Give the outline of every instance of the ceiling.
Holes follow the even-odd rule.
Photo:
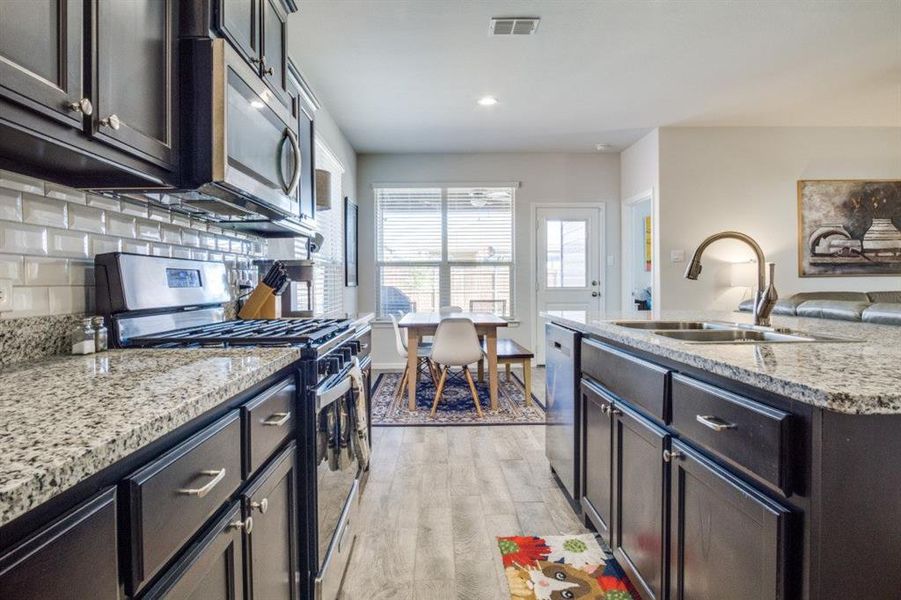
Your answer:
[[[530,0],[304,0],[289,22],[290,52],[325,106],[358,152],[484,152],[593,151],[599,142],[622,148],[657,126],[901,126],[901,0],[626,1]],[[489,19],[494,16],[540,16],[540,26],[534,36],[489,37]],[[490,93],[500,100],[495,107],[479,107],[475,100]]]

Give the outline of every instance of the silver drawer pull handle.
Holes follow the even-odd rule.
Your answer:
[[[683,453],[677,450],[669,451],[671,450],[664,450],[663,454],[663,458],[665,462],[671,462],[671,461],[682,457]]]
[[[265,426],[272,426],[279,427],[284,425],[291,417],[291,412],[279,412],[273,414],[261,422]]]
[[[708,415],[696,415],[696,421],[715,431],[720,432],[731,429],[735,429],[736,425],[723,420],[717,417]]]
[[[257,502],[250,502],[251,509],[259,510],[260,514],[265,514],[268,509],[268,498],[264,498]]]
[[[227,469],[223,468],[219,470],[205,470],[200,472],[201,475],[214,477],[206,484],[199,488],[180,489],[177,491],[181,494],[195,496],[199,498],[204,498],[225,476]]]
[[[228,528],[231,529],[242,529],[248,534],[252,533],[253,527],[253,521],[252,517],[249,517],[244,521],[237,520],[229,523]]]

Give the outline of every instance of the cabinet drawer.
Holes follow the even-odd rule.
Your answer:
[[[683,437],[779,489],[787,494],[791,492],[789,453],[791,446],[791,414],[681,375],[674,375],[672,383],[672,425]]]
[[[248,476],[263,465],[268,459],[294,432],[296,420],[295,399],[295,387],[293,378],[289,378],[273,386],[246,404],[241,409],[247,435],[248,465],[244,476]]]
[[[115,600],[119,597],[115,489],[110,488],[72,511],[4,555],[0,557],[0,598],[9,599],[76,600],[87,598],[99,600]]]
[[[632,356],[592,339],[583,339],[581,357],[582,372],[593,378],[616,395],[645,410],[648,414],[664,423],[667,417],[666,389],[668,370],[657,365]]]
[[[126,592],[132,595],[164,565],[187,542],[236,490],[241,482],[241,433],[239,412],[235,410],[126,479],[123,483],[126,491],[131,559],[126,580]]]

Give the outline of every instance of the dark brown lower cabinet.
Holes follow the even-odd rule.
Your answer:
[[[111,488],[94,497],[0,557],[0,598],[23,600],[82,600],[86,598],[101,600],[115,600],[119,598],[115,488]]]
[[[586,380],[582,380],[581,386],[584,441],[582,452],[583,477],[581,505],[586,515],[597,531],[607,543],[611,543],[611,522],[612,500],[611,488],[613,461],[612,457],[613,441],[612,411],[614,404],[613,398],[602,389]]]
[[[253,527],[248,536],[248,584],[252,600],[294,600],[298,597],[297,566],[297,530],[295,518],[295,508],[296,451],[293,442],[263,470],[242,495],[244,507],[248,517],[253,519]]]
[[[679,453],[670,463],[672,487],[671,512],[671,599],[676,600],[774,600],[786,598],[787,536],[790,511],[747,485],[680,442],[673,442],[673,450]]]
[[[614,453],[613,545],[615,554],[632,581],[646,600],[657,600],[665,598],[668,565],[665,561],[668,488],[663,453],[667,447],[669,435],[646,418],[622,404],[613,407]]]
[[[240,504],[236,501],[228,509],[225,514],[208,528],[205,532],[146,594],[142,596],[142,600],[164,599],[169,600],[243,600],[245,596],[243,571],[244,541],[243,531],[247,526],[246,522],[241,520],[242,513]]]

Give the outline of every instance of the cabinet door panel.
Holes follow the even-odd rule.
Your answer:
[[[582,505],[595,527],[605,540],[610,543],[610,535],[613,479],[612,472],[612,421],[610,412],[613,406],[612,399],[604,392],[584,379],[581,384],[582,388],[584,423],[583,467],[584,471]]]
[[[236,502],[224,516],[212,525],[173,565],[163,576],[158,583],[143,596],[141,600],[244,600],[243,562],[244,546],[242,528],[236,525],[241,522],[241,508]]]
[[[80,0],[3,0],[0,4],[0,94],[74,127],[82,127],[82,114],[69,106],[85,97],[82,82],[83,9]]]
[[[100,0],[98,4],[97,33],[97,101],[95,110],[96,133],[102,140],[118,142],[118,146],[171,165],[174,160],[175,130],[175,102],[174,83],[176,47],[175,34],[175,0],[130,0],[126,3],[115,0]]]
[[[292,444],[269,465],[243,495],[247,514],[253,518],[253,530],[249,536],[250,550],[249,572],[251,595],[254,600],[294,600],[297,596],[296,579],[297,561],[296,557],[295,492],[295,463],[296,446]]]
[[[683,455],[671,463],[673,488],[671,509],[672,545],[672,597],[679,600],[717,598],[728,598],[732,600],[777,600],[785,597],[786,549],[787,522],[790,516],[789,510],[766,497],[681,443],[675,442],[673,447]]]
[[[98,495],[0,558],[0,599],[80,600],[87,598],[102,600],[115,600],[119,597],[117,547],[115,489],[112,488]]]
[[[219,0],[217,5],[218,11],[218,28],[232,43],[248,62],[255,65],[260,58],[259,45],[260,31],[259,8],[259,0]]]
[[[614,523],[616,528],[614,537],[615,551],[635,584],[641,588],[647,598],[659,599],[664,598],[666,567],[665,558],[665,523],[667,494],[663,457],[668,435],[644,417],[618,403],[614,422],[615,434],[615,504]]]
[[[262,0],[263,25],[262,72],[263,77],[286,106],[290,104],[290,97],[288,93],[287,72],[287,14],[281,6],[281,0]]]

